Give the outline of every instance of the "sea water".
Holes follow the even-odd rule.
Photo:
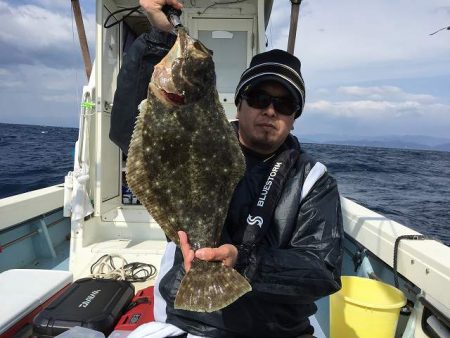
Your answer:
[[[340,194],[370,209],[413,229],[450,245],[450,152],[404,149],[381,148],[317,144],[303,144],[304,148],[319,161],[326,165],[332,176],[337,179]]]
[[[304,143],[303,148],[319,161],[326,165],[332,176],[336,178],[340,192],[343,196],[355,201],[402,224],[450,245],[450,152],[348,146],[340,145],[312,144]],[[0,124],[0,198],[6,197],[49,186],[63,183],[65,174],[73,168],[74,145],[78,135],[78,129],[42,126]]]

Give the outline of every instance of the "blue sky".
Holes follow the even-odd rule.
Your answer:
[[[307,102],[304,114],[295,124],[296,133],[311,134],[325,133],[352,137],[384,135],[423,135],[450,138],[450,31],[445,30],[433,36],[428,35],[437,29],[450,25],[450,2],[446,0],[381,0],[375,1],[345,0],[340,1],[318,0],[304,0],[302,4],[295,53],[302,61],[302,71],[307,85]],[[72,22],[70,0],[48,0],[10,1],[0,0],[0,122],[65,126],[77,127],[78,121],[80,92],[85,78],[76,29]],[[290,1],[276,0],[267,32],[269,48],[286,48],[287,42]],[[95,25],[93,0],[80,0],[89,41],[94,42]]]

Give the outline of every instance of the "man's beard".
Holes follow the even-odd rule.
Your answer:
[[[258,137],[254,137],[250,140],[252,145],[253,146],[258,149],[270,151],[272,151],[275,146],[275,144],[273,140],[270,136],[270,132],[264,132],[262,136]]]

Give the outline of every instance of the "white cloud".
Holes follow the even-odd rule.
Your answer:
[[[319,89],[315,90],[316,94],[321,95],[325,95],[330,94],[330,90],[326,88],[317,88]]]
[[[72,47],[74,43],[78,43],[78,37],[75,26],[72,22],[70,1],[64,2],[65,11],[59,11],[54,9],[55,5],[48,4],[49,9],[30,4],[16,6],[0,1],[0,42],[13,46],[24,52],[31,53],[42,50],[56,49],[58,50],[65,49],[69,46]],[[84,17],[85,26],[89,40],[93,42],[95,31],[94,16],[91,14]],[[61,1],[57,7],[62,7]]]
[[[430,109],[433,105],[427,106],[415,101],[406,101],[402,102],[384,101],[365,100],[353,101],[339,101],[335,102],[322,100],[320,101],[312,102],[307,105],[308,110],[320,112],[327,114],[331,114],[335,116],[352,117],[367,119],[381,119],[387,117],[405,117],[428,114]],[[450,109],[449,105],[446,109]]]
[[[370,129],[381,130],[389,124],[391,132],[404,133],[406,129],[410,132],[423,133],[422,126],[427,126],[426,132],[430,133],[433,128],[443,134],[442,130],[450,129],[450,104],[440,102],[436,97],[426,94],[409,93],[396,86],[363,87],[359,86],[348,86],[326,91],[319,90],[324,99],[308,102],[305,109],[311,117],[335,121],[336,130],[347,129],[351,131],[352,124],[364,125],[367,127],[366,132],[371,133]]]
[[[27,48],[32,49],[50,48],[51,46],[70,43],[71,39],[71,22],[59,14],[50,11],[33,5],[23,5],[14,8],[10,6],[0,13],[0,38],[3,42],[7,42],[13,45],[21,45]]]
[[[383,100],[388,98],[393,100],[397,100],[425,102],[432,102],[437,100],[437,98],[431,95],[427,94],[416,94],[408,93],[404,91],[400,88],[395,86],[373,86],[369,87],[353,86],[342,86],[337,89],[337,92],[351,96],[364,97],[374,100]]]
[[[17,65],[3,76],[2,84],[13,83],[20,84],[23,90],[25,89],[41,93],[50,92],[59,92],[70,91],[75,92],[81,88],[80,83],[85,79],[84,74],[81,69],[60,69],[52,68],[42,65],[38,67],[34,65]]]
[[[84,79],[84,75],[81,70],[69,69],[56,69],[48,67],[44,65],[17,65],[10,69],[9,74],[2,76],[0,83],[0,122],[52,125],[77,126],[80,103],[82,83]]]
[[[59,10],[57,9],[63,10],[67,9],[68,6],[67,1],[63,0],[35,0],[35,3],[42,7],[47,8],[51,8],[54,10]]]
[[[74,99],[77,99],[76,95],[72,94],[63,94],[59,95],[46,95],[42,96],[42,100],[48,102],[73,103]]]
[[[424,135],[436,137],[448,138],[450,125],[450,105],[440,104],[434,104],[426,105],[415,102],[343,101],[328,101],[324,100],[314,102],[308,105],[304,114],[297,126],[301,134],[327,133],[337,135],[345,135],[349,138],[361,136],[404,135]]]
[[[24,85],[24,81],[10,80],[7,81],[3,79],[2,80],[0,83],[0,88],[18,88]]]

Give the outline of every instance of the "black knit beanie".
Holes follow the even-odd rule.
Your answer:
[[[252,59],[249,68],[244,71],[241,77],[235,93],[235,104],[237,105],[241,95],[252,87],[264,81],[270,80],[277,81],[285,87],[297,101],[300,107],[295,114],[295,118],[299,117],[303,110],[305,102],[305,85],[300,71],[301,65],[300,60],[292,54],[282,50],[276,49],[255,55]]]

